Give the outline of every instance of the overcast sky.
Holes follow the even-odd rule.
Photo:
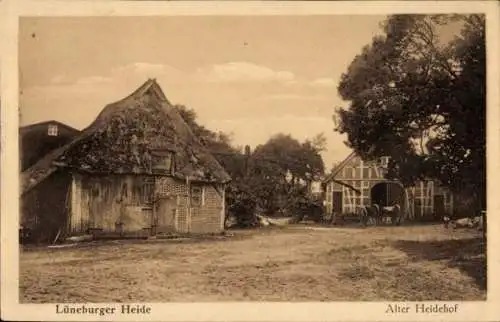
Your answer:
[[[211,129],[233,133],[234,144],[255,146],[265,142],[271,135],[280,132],[289,134],[301,141],[323,132],[328,139],[327,150],[323,155],[327,169],[335,160],[341,160],[351,152],[342,142],[345,138],[333,132],[332,116],[335,106],[344,104],[337,95],[336,88],[340,77],[354,57],[380,30],[379,25],[384,16],[314,16],[178,17],[138,17],[22,18],[20,26],[20,89],[21,125],[52,119],[60,121],[80,129],[92,122],[105,105],[126,96],[149,78],[156,78],[166,95],[172,103],[185,105],[196,110],[200,123]]]

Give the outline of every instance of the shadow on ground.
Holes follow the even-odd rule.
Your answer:
[[[407,253],[411,260],[418,261],[424,260],[431,261],[446,261],[448,266],[453,268],[457,268],[474,279],[480,289],[486,290],[487,279],[486,278],[486,255],[485,243],[482,238],[468,238],[470,239],[452,240],[422,241],[402,240],[395,241],[393,246],[398,249]]]

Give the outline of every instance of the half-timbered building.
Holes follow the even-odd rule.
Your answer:
[[[389,157],[384,157],[371,161],[365,161],[353,152],[332,171],[323,181],[323,187],[325,191],[325,214],[345,214],[354,213],[357,206],[365,206],[375,203],[381,206],[391,206],[398,203],[404,211],[406,216],[410,218],[434,215],[438,216],[446,213],[453,213],[453,196],[448,190],[432,180],[423,180],[410,187],[404,187],[400,182],[386,179]]]

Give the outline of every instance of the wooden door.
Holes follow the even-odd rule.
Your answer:
[[[343,205],[343,195],[342,191],[333,191],[332,194],[332,203],[333,203],[332,207],[333,213],[340,214],[338,213],[342,213]]]
[[[169,197],[167,198],[162,198],[158,201],[158,205],[156,211],[156,232],[159,233],[174,232],[176,231],[177,199],[174,197]]]
[[[98,183],[91,182],[88,187],[88,193],[83,193],[83,199],[87,202],[88,206],[89,216],[91,224],[91,228],[97,228],[97,229],[113,231],[114,227],[106,226],[106,222],[104,221],[103,214],[101,208],[101,204],[99,196],[100,192]]]

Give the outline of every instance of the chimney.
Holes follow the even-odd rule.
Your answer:
[[[245,172],[245,176],[248,176],[249,165],[250,151],[250,147],[249,145],[245,145],[244,152]]]

